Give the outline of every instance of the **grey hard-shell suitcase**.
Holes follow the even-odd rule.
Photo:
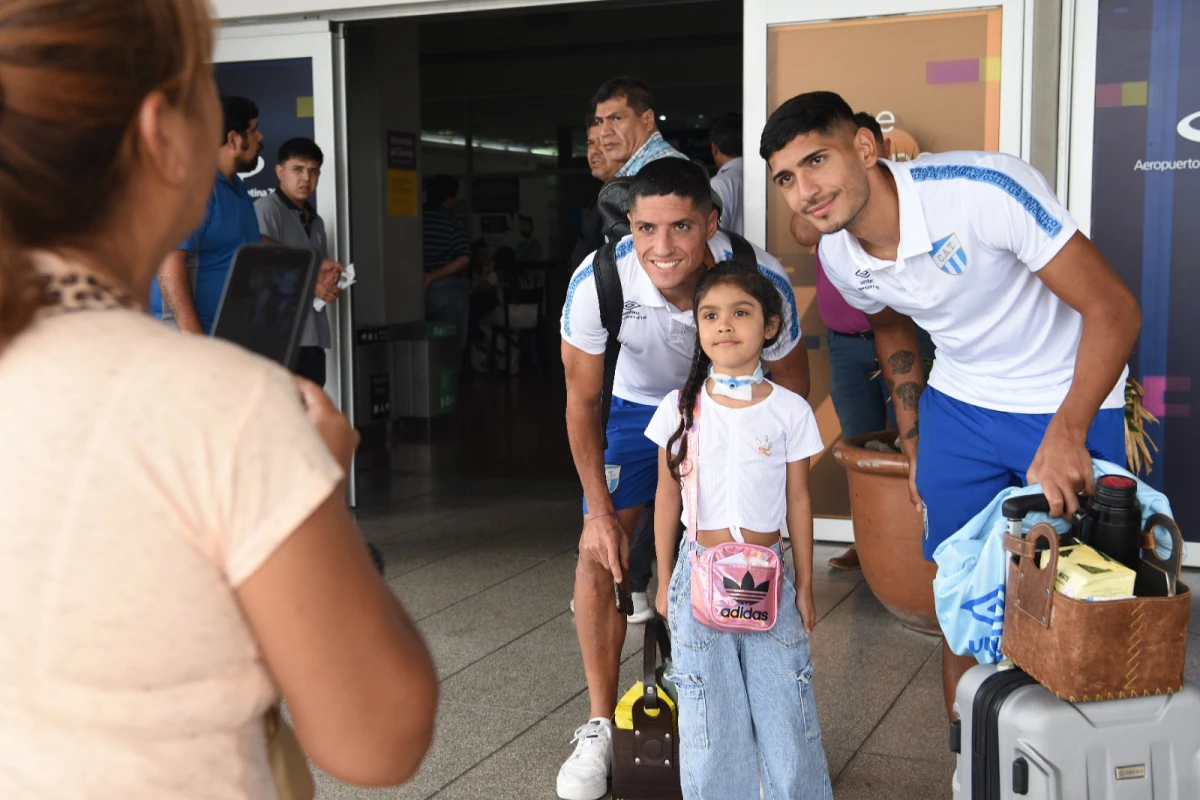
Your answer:
[[[1188,683],[1176,694],[1073,704],[1060,699],[1008,662],[974,667],[963,676],[957,688],[954,709],[956,720],[950,727],[950,747],[958,756],[953,782],[954,800],[1194,800],[1200,797],[1200,689]]]

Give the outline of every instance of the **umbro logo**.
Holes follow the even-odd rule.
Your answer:
[[[866,269],[860,269],[855,272],[855,274],[860,280],[859,290],[878,289],[879,287],[875,282],[871,271]]]
[[[963,603],[961,609],[968,612],[973,618],[998,630],[1002,628],[1004,616],[1005,594],[1003,585],[999,585],[992,591]]]
[[[641,304],[633,301],[625,301],[623,310],[622,321],[631,319],[640,320],[645,319],[645,315],[641,313]]]
[[[752,606],[756,605],[764,600],[770,588],[770,580],[766,581],[756,586],[752,576],[748,571],[740,584],[728,576],[723,579],[724,587],[728,596],[740,603]]]

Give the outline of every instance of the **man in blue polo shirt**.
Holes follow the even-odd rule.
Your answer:
[[[206,335],[210,333],[234,254],[243,244],[260,244],[261,238],[253,199],[238,174],[252,171],[258,163],[264,137],[258,129],[258,108],[252,101],[239,97],[223,97],[224,131],[218,155],[218,173],[203,222],[191,236],[166,258],[152,287],[150,312],[165,320],[172,319],[181,331]]]
[[[880,159],[874,136],[859,125],[842,97],[827,91],[793,97],[772,114],[762,134],[760,152],[791,209],[823,234],[819,253],[825,273],[847,302],[866,314],[874,331],[877,356],[890,389],[903,446],[910,460],[910,499],[925,515],[925,558],[1007,487],[1040,483],[1055,516],[1074,513],[1078,491],[1094,492],[1092,455],[1123,464],[1125,366],[1142,322],[1136,299],[1066,212],[1041,174],[1020,159],[996,152],[950,152],[900,164]],[[943,686],[949,711],[959,676],[974,659],[957,657],[943,647]],[[938,352],[927,388],[920,363],[914,322],[929,332]]]

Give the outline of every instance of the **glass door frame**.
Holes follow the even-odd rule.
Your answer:
[[[1061,93],[1060,136],[1058,160],[1065,168],[1067,174],[1061,175],[1060,194],[1065,186],[1067,209],[1085,235],[1090,236],[1094,147],[1095,101],[1098,42],[1099,0],[1064,0],[1063,61],[1064,83],[1070,89]]]
[[[1027,159],[1030,148],[1030,92],[1033,25],[1032,0],[844,0],[837,4],[800,3],[795,0],[754,0],[744,5],[743,81],[744,157],[744,230],[747,238],[764,246],[767,241],[767,202],[769,187],[766,162],[758,155],[757,143],[768,116],[768,29],[776,26],[875,17],[908,16],[996,8],[1001,8],[1000,151]],[[825,541],[853,542],[853,523],[847,519],[817,517],[814,521],[814,538]]]
[[[344,39],[341,25],[322,20],[307,20],[258,25],[225,25],[218,28],[213,59],[215,63],[263,61],[300,58],[311,58],[312,69],[314,138],[326,155],[315,200],[326,226],[330,256],[344,264],[351,264],[347,165],[344,96]],[[345,292],[341,301],[329,306],[332,340],[326,390],[335,404],[354,423],[353,329],[354,325],[352,287]],[[356,487],[352,468],[348,484],[350,504],[355,503]]]

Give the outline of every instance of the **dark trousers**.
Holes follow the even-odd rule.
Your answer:
[[[293,372],[298,375],[311,381],[320,387],[324,387],[326,380],[326,352],[323,348],[310,346],[301,347]]]
[[[462,273],[434,280],[426,291],[425,300],[425,312],[426,320],[432,322],[452,323],[456,326],[458,351],[460,360],[464,355],[468,341],[470,286],[470,277]]]
[[[654,504],[653,499],[644,509],[634,530],[631,535],[629,559],[629,570],[630,590],[634,592],[646,592],[653,573],[653,564],[656,558],[654,522]],[[660,580],[669,580],[669,576],[660,577]]]
[[[842,334],[831,330],[827,333],[831,371],[831,384],[830,393],[843,435],[847,438],[897,427],[890,399],[890,394],[882,375],[870,377],[881,369],[875,356],[875,341],[854,335]],[[918,327],[918,341],[921,358],[933,358],[934,347],[928,334]]]

